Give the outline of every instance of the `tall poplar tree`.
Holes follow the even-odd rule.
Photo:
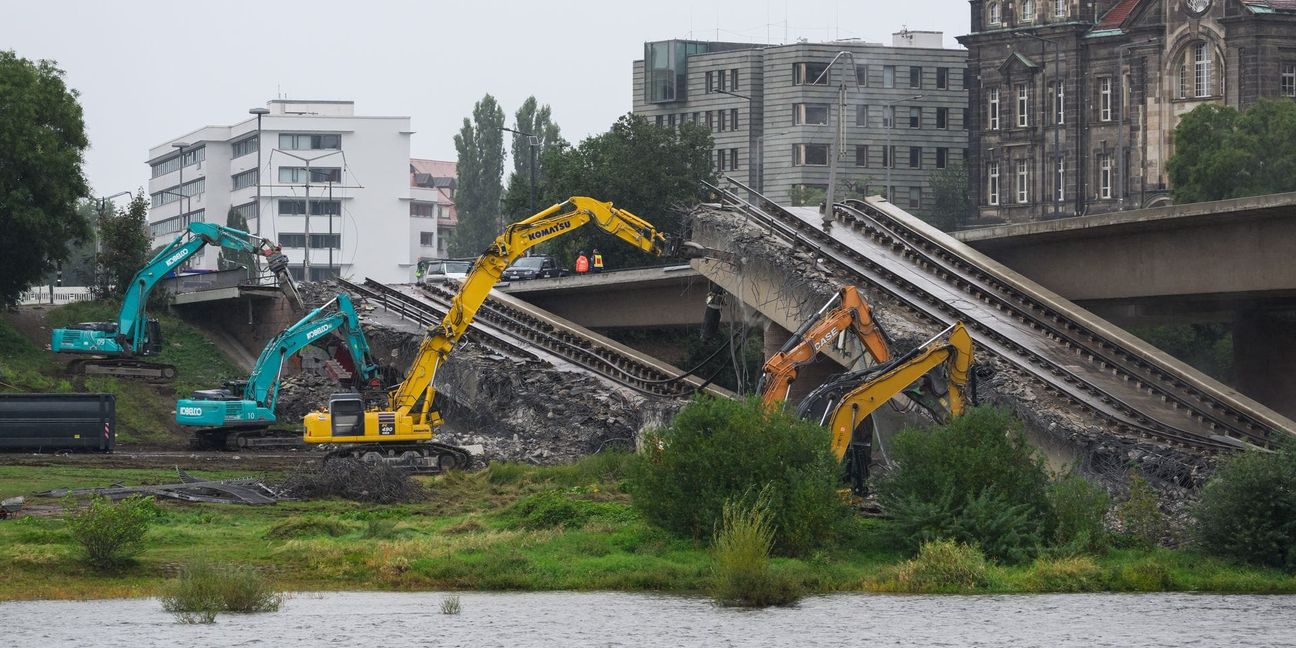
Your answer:
[[[526,100],[515,114],[513,130],[530,134],[536,139],[515,133],[507,133],[512,138],[511,151],[513,169],[508,182],[504,200],[504,209],[511,221],[520,220],[545,207],[541,203],[547,174],[544,165],[546,151],[568,144],[562,139],[559,126],[553,122],[549,104],[540,106],[533,95]],[[531,166],[533,153],[535,157],[535,178],[536,204],[533,210],[531,203]]]
[[[471,118],[465,118],[461,129],[454,139],[458,157],[458,183],[455,200],[459,223],[450,244],[451,256],[462,257],[477,256],[499,233],[504,153],[502,128],[505,124],[504,112],[492,95],[488,94],[475,104]]]

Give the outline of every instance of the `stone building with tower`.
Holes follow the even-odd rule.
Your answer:
[[[1245,109],[1263,97],[1296,97],[1296,0],[970,0],[971,32],[958,40],[968,48],[970,170],[979,220],[1015,222],[1132,209],[1170,201],[1166,163],[1174,151],[1173,131],[1182,115],[1207,102]]]

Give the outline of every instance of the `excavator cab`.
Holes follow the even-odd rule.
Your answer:
[[[162,352],[163,344],[162,334],[160,325],[157,319],[149,318],[145,324],[145,338],[142,351],[142,355],[157,355]]]
[[[349,437],[356,436],[363,437],[365,433],[365,403],[361,394],[352,392],[334,394],[329,400],[329,411],[331,415],[331,433],[333,437]]]

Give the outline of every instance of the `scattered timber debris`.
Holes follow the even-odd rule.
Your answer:
[[[280,496],[257,478],[249,477],[224,480],[204,480],[196,478],[177,468],[180,483],[153,485],[127,486],[119,484],[107,487],[72,489],[54,489],[34,494],[41,497],[56,497],[98,495],[117,500],[136,495],[147,495],[191,502],[210,503],[233,503],[255,505],[275,504]]]
[[[294,471],[275,489],[281,496],[302,499],[337,497],[360,501],[389,504],[420,501],[426,497],[426,489],[407,473],[384,464],[371,464],[353,459],[330,459],[317,469]]]

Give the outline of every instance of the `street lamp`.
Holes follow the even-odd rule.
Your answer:
[[[895,129],[896,117],[894,111],[894,106],[905,102],[918,100],[924,98],[924,94],[918,94],[891,102],[884,104],[884,119],[887,113],[887,109],[890,109],[891,119],[890,127],[885,129],[887,134],[886,139],[886,147],[884,154],[886,157],[886,188],[887,200],[895,205],[892,186],[891,171],[895,164],[894,153],[891,142],[891,132]]]
[[[261,216],[261,206],[262,200],[261,189],[262,183],[261,179],[262,167],[261,149],[262,139],[262,116],[271,112],[262,106],[249,109],[249,114],[256,115],[257,121],[257,169],[256,204],[255,213],[257,221],[255,232],[259,237],[260,232]]]
[[[835,189],[838,161],[843,156],[844,124],[844,118],[847,84],[843,81],[838,88],[838,103],[836,131],[834,137],[834,144],[830,153],[829,179],[825,198],[823,220],[825,229],[831,221],[833,212],[833,200]],[[849,57],[853,68],[855,64],[852,52],[846,51],[838,52],[821,73],[810,85],[818,85],[821,80],[825,79],[834,65],[844,56]],[[858,78],[853,75],[849,77],[855,80],[855,84],[858,89]]]
[[[1062,152],[1060,146],[1060,134],[1062,123],[1061,117],[1066,106],[1059,99],[1064,96],[1064,84],[1060,69],[1060,50],[1058,41],[1043,38],[1034,34],[1022,32],[1013,32],[1014,37],[1030,37],[1054,48],[1054,96],[1052,110],[1055,124],[1054,131],[1054,141],[1055,163],[1051,173],[1054,177],[1052,218],[1058,218],[1061,201],[1060,191],[1062,178],[1059,171],[1062,167]]]
[[[527,143],[530,150],[529,173],[530,195],[530,210],[532,214],[536,213],[536,186],[535,171],[537,150],[540,145],[540,138],[533,134],[524,132],[506,127],[501,127],[501,130],[527,137]]]
[[[179,215],[182,215],[188,211],[188,206],[180,200],[185,197],[183,174],[183,170],[185,165],[184,160],[184,156],[185,148],[189,147],[190,143],[182,141],[173,143],[171,146],[179,150],[178,158],[179,164],[179,179],[178,183],[180,198],[177,199],[178,207],[182,210]]]
[[[129,191],[122,191],[111,195],[99,198],[99,218],[95,228],[95,239],[94,258],[92,271],[93,275],[93,282],[96,287],[98,286],[98,257],[101,247],[101,241],[99,233],[105,213],[107,205],[117,197],[134,195]]]
[[[304,248],[303,269],[303,281],[310,281],[310,262],[309,258],[311,246],[309,220],[311,213],[310,190],[310,183],[312,178],[311,163],[317,160],[333,155],[343,153],[340,149],[331,151],[311,158],[304,157],[275,148],[277,152],[305,163],[306,167],[305,200]],[[330,212],[329,216],[331,228],[333,216]],[[328,244],[332,246],[332,240]]]
[[[752,183],[758,192],[764,192],[763,181],[763,134],[756,137],[757,142],[753,157],[756,160],[751,169],[755,174],[755,182]],[[749,101],[749,112],[750,114],[750,103],[753,99],[749,96],[722,89],[715,89],[714,92],[729,95]],[[753,118],[749,114],[748,123],[750,132],[750,125]],[[753,179],[749,175],[749,180]]]

